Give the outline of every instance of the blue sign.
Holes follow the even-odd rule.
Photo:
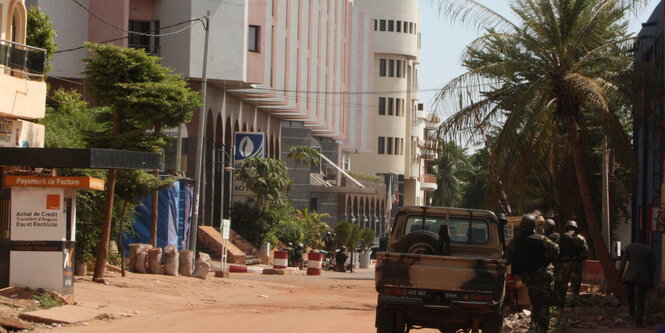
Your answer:
[[[265,158],[265,135],[261,133],[235,132],[235,161],[238,161],[251,157]]]

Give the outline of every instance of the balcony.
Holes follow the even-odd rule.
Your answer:
[[[5,40],[0,38],[0,102],[0,117],[31,119],[43,118],[45,113],[46,85],[43,81],[45,64],[45,50]]]
[[[424,174],[420,186],[422,191],[430,192],[434,191],[438,188],[436,176],[431,174]]]

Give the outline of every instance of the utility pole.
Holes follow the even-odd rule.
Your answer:
[[[197,244],[197,235],[202,178],[203,144],[203,139],[205,123],[206,103],[207,77],[207,62],[210,21],[210,11],[208,10],[202,21],[205,32],[202,77],[202,85],[201,89],[202,99],[202,106],[199,113],[196,144],[195,167],[195,185],[193,201],[193,210],[190,232],[190,236],[189,249],[195,252]]]

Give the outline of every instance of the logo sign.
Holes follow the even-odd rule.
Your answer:
[[[259,133],[237,132],[235,135],[235,161],[238,161],[251,157],[265,158],[265,136],[263,133]]]

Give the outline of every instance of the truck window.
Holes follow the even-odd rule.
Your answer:
[[[489,239],[489,230],[487,221],[482,219],[473,219],[457,217],[451,217],[447,220],[446,217],[437,217],[427,216],[424,220],[422,215],[410,215],[407,219],[405,234],[420,230],[427,230],[434,233],[438,233],[439,229],[442,224],[448,225],[450,233],[451,242],[460,243],[485,244]]]

